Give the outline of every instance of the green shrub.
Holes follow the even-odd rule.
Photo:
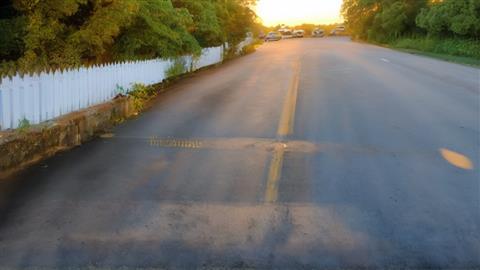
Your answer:
[[[427,37],[414,37],[412,38],[402,38],[392,42],[391,45],[396,48],[410,49],[415,50],[440,54],[445,54],[455,56],[469,57],[477,59],[480,59],[480,41],[472,39],[468,39],[452,38],[446,39]]]
[[[167,79],[168,78],[173,78],[183,74],[188,70],[186,66],[186,62],[184,58],[179,57],[175,59],[173,65],[167,70],[165,75]]]
[[[156,91],[155,87],[151,86],[146,86],[142,84],[134,84],[131,90],[127,93],[133,98],[135,109],[139,111],[140,111],[144,109],[145,102],[147,101],[156,95]]]
[[[254,53],[259,46],[263,44],[263,40],[257,39],[255,39],[252,43],[248,45],[243,48],[242,49],[241,53],[242,55],[246,55],[252,53]]]
[[[28,131],[28,130],[31,126],[30,121],[24,117],[22,120],[19,120],[19,125],[18,123],[17,131],[21,133]]]

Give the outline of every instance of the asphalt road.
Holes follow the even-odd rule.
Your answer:
[[[255,53],[227,63],[220,67],[200,72],[178,83],[159,97],[154,108],[136,119],[123,124],[102,138],[53,158],[0,183],[0,267],[63,267],[254,268],[400,268],[480,268],[480,141],[480,70],[364,44],[354,43],[344,38],[291,40],[265,44]]]

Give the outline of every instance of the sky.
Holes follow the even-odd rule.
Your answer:
[[[293,25],[298,25],[303,23],[326,24],[337,23],[343,21],[340,16],[340,11],[342,0],[258,0],[256,11],[259,16],[265,25],[272,26],[280,24]]]

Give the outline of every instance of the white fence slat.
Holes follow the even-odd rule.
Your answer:
[[[4,106],[3,97],[3,92],[1,88],[0,89],[0,131],[4,125],[3,123],[4,119],[4,114],[3,110]]]
[[[16,91],[12,91],[13,95],[12,102],[12,125],[11,123],[12,128],[16,128],[18,125],[19,121],[21,121],[24,117],[23,99],[24,91],[24,86],[23,82],[18,75],[12,78],[12,85],[18,85],[18,87]]]
[[[11,118],[12,120],[11,107],[12,104],[11,99],[11,89],[9,88],[10,84],[9,85],[10,79],[4,79],[3,81],[2,88],[0,88],[0,94],[2,97],[2,104],[1,102],[2,107],[1,109],[2,113],[2,117],[0,129],[4,129],[11,128]]]
[[[40,80],[38,75],[34,75],[35,80],[33,85],[32,83],[32,93],[33,91],[32,100],[32,111],[33,115],[32,120],[34,124],[36,124],[40,123],[41,114],[40,107],[40,91],[39,84]]]

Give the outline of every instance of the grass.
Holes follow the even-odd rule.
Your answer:
[[[400,50],[405,52],[423,55],[448,61],[458,63],[480,67],[480,41],[474,40],[450,38],[444,39],[425,37],[411,37],[409,38],[401,38],[388,43],[389,47]]]
[[[175,59],[172,65],[166,72],[166,78],[174,78],[183,74],[188,70],[186,67],[186,63],[185,59],[179,57]]]
[[[28,131],[30,129],[31,125],[29,120],[24,117],[21,121],[20,119],[18,126],[16,130],[20,133],[24,133]]]
[[[450,62],[455,63],[463,64],[476,67],[480,67],[480,60],[468,57],[461,56],[457,56],[445,54],[435,53],[411,49],[395,48],[396,49],[404,52],[413,54],[426,56]]]
[[[131,90],[128,92],[129,96],[133,98],[134,106],[137,111],[140,111],[144,110],[145,106],[145,102],[155,96],[157,91],[155,87],[153,86],[148,86],[141,84],[134,84]]]

